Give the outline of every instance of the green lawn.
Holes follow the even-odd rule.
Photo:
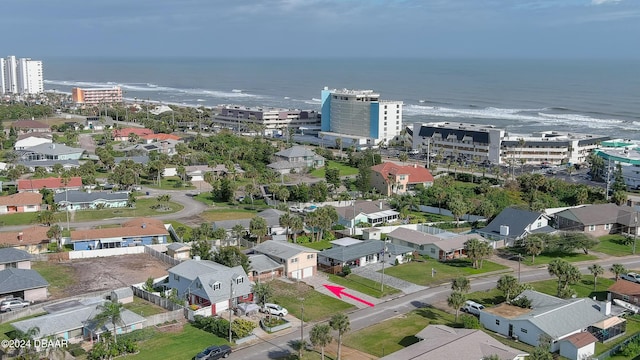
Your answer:
[[[473,275],[496,271],[512,272],[508,267],[485,260],[481,269],[474,269],[470,261],[463,260],[459,260],[444,262],[440,262],[434,259],[429,258],[428,260],[419,262],[415,261],[390,267],[384,270],[386,274],[423,286],[445,283],[456,277]],[[432,268],[437,272],[432,278]]]
[[[148,180],[143,180],[141,184],[151,188],[157,189],[168,190],[184,189],[182,190],[192,190],[197,188],[193,185],[189,185],[188,186],[189,182],[185,182],[181,180],[178,176],[173,176],[171,177],[166,177],[161,179],[161,184],[162,185],[158,186],[157,181],[153,182]],[[182,182],[182,186],[175,187],[180,182]]]
[[[29,224],[33,224],[37,223],[38,212],[32,213],[25,213],[7,214],[0,216],[0,226],[24,225]]]
[[[189,226],[180,222],[173,220],[168,220],[167,223],[169,223],[173,226],[174,230],[179,231],[177,229],[181,227],[185,229],[184,235],[182,237],[183,242],[190,241],[191,239],[193,229]]]
[[[306,243],[302,243],[298,244],[312,249],[313,249],[321,251],[327,249],[331,248],[333,246],[330,242],[329,240],[323,240],[321,241],[312,242]]]
[[[139,353],[132,355],[127,355],[126,359],[144,360],[148,359],[153,360],[161,358],[169,360],[176,359],[191,359],[205,348],[211,345],[216,345],[229,344],[226,340],[194,327],[189,324],[185,324],[183,331],[175,333],[171,332],[163,332],[157,331],[153,337],[139,343]]]
[[[329,274],[329,280],[332,282],[342,286],[376,298],[381,298],[390,295],[401,293],[398,289],[385,285],[384,292],[381,292],[381,283],[379,282],[364,278],[354,274],[350,274],[345,277]]]
[[[48,289],[52,297],[60,297],[66,288],[74,282],[74,272],[72,268],[55,262],[41,261],[34,261],[31,265],[32,269],[36,270],[49,284]]]
[[[593,248],[594,251],[601,252],[613,256],[621,256],[632,255],[632,245],[625,245],[623,242],[625,236],[619,235],[606,235],[598,238],[600,242],[597,246]]]
[[[167,310],[163,308],[145,300],[134,296],[133,302],[122,305],[127,309],[131,311],[144,317],[166,312]]]
[[[205,204],[210,206],[215,205],[215,203],[213,195],[210,191],[205,191],[207,192],[201,192],[197,195],[193,197],[194,199],[204,203]]]
[[[329,160],[325,164],[331,168],[338,168],[340,177],[354,175],[358,174],[358,169],[347,165],[343,163],[335,161]],[[325,178],[325,171],[324,167],[315,170],[311,172],[311,176],[321,178]]]
[[[336,313],[343,312],[353,309],[354,306],[342,301],[335,297],[328,296],[316,291],[312,287],[300,282],[292,283],[287,283],[283,281],[275,280],[270,283],[274,290],[274,297],[267,302],[274,302],[286,308],[295,317],[300,318],[302,309],[300,299],[304,299],[304,322],[317,321],[327,319]]]
[[[220,209],[209,210],[204,212],[199,215],[201,218],[207,221],[216,221],[231,220],[246,219],[250,219],[256,216],[257,211],[240,208],[224,208]]]
[[[590,254],[588,255],[581,252],[568,253],[560,251],[545,252],[535,257],[535,262],[532,262],[532,256],[524,254],[523,249],[517,248],[510,248],[506,249],[502,249],[501,251],[506,251],[516,256],[519,252],[522,256],[522,263],[531,266],[540,266],[545,265],[555,259],[560,258],[568,262],[580,262],[584,261],[595,260],[599,257]]]

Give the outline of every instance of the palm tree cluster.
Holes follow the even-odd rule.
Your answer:
[[[332,206],[318,207],[315,211],[308,213],[305,217],[305,223],[315,234],[315,240],[318,241],[322,240],[325,232],[330,231],[334,223],[338,221],[338,215],[336,209]]]
[[[488,258],[493,255],[493,249],[490,243],[482,241],[477,238],[473,238],[465,241],[464,248],[467,256],[473,263],[473,267],[477,269],[482,268],[483,260]]]
[[[563,298],[568,298],[575,294],[574,290],[567,286],[576,283],[581,279],[581,274],[578,268],[566,261],[561,259],[553,259],[548,265],[548,270],[549,274],[558,277],[557,296]]]

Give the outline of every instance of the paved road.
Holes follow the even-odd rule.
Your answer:
[[[429,288],[403,296],[394,298],[378,304],[372,308],[359,309],[349,313],[351,333],[387,320],[392,317],[401,315],[416,309],[441,301],[445,301],[450,292],[450,286],[448,283],[440,286]],[[265,359],[280,358],[288,354],[295,354],[296,350],[290,346],[300,339],[299,325],[297,330],[281,336],[258,342],[240,348],[234,351],[234,356],[244,359]],[[484,277],[471,278],[471,291],[485,291],[495,288],[497,281],[501,275],[495,275]],[[640,267],[640,256],[635,256],[624,257],[595,261],[607,269],[614,263],[620,263],[629,268],[635,268]],[[529,269],[520,273],[521,282],[531,282],[550,279],[551,278],[546,269]],[[583,273],[588,274],[588,268],[594,261],[575,264]],[[304,325],[304,337],[308,340],[309,332],[314,323]]]

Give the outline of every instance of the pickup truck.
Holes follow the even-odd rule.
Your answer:
[[[625,280],[631,281],[636,283],[640,283],[640,274],[632,272],[629,273],[620,275],[622,276],[620,277]]]

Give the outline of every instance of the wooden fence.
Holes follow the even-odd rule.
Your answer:
[[[148,292],[135,286],[131,286],[133,292],[135,297],[136,296],[153,303],[170,311],[181,310],[183,309],[183,306],[175,303],[171,301],[167,298],[162,297],[153,293]]]
[[[172,258],[172,257],[165,254],[152,248],[149,246],[144,246],[144,253],[148,254],[163,262],[169,264],[167,265],[175,266],[181,263],[181,260]]]

